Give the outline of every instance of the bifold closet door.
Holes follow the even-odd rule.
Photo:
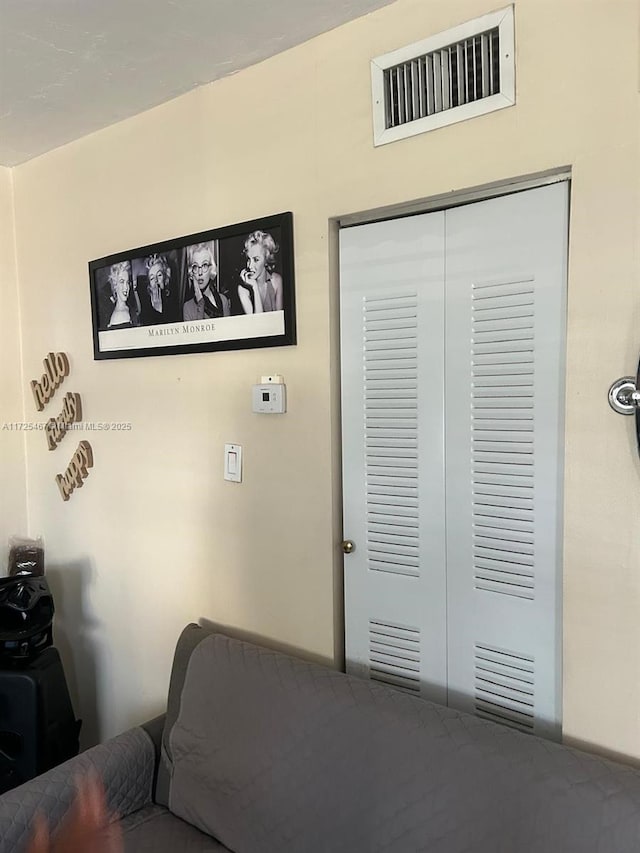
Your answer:
[[[564,183],[438,212],[345,229],[340,234],[344,534],[356,547],[344,560],[347,670],[521,729],[553,737],[559,734],[561,715],[561,532],[564,358],[568,193]]]
[[[446,618],[444,449],[444,213],[440,212],[341,230],[340,243],[344,534],[355,543],[355,550],[344,559],[347,670],[446,704]]]
[[[561,521],[566,271],[568,223],[568,186],[563,183],[449,210],[446,214],[446,344],[445,390],[447,622],[449,704],[521,729],[552,737],[560,735],[561,707]]]

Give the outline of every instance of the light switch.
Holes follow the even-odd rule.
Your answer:
[[[225,444],[224,449],[224,479],[233,482],[242,482],[242,446],[233,444]]]

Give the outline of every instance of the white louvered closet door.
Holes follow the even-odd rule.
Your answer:
[[[561,715],[561,473],[568,199],[567,184],[556,184],[454,209],[346,229],[340,235],[344,533],[357,550],[345,558],[346,669],[520,729],[553,737],[559,735]]]
[[[552,737],[559,736],[561,715],[561,497],[568,194],[566,183],[554,185],[446,211],[446,444],[448,636],[448,675],[449,703],[508,725]]]
[[[444,213],[437,213],[342,230],[340,237],[341,275],[341,327],[344,518],[344,533],[357,544],[354,552],[345,558],[345,592],[347,671],[391,684],[442,703],[446,702],[446,647],[444,506],[443,405],[444,381]]]

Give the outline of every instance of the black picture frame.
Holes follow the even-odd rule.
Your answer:
[[[153,356],[296,345],[295,285],[292,212],[286,212],[123,251],[88,262],[94,350],[94,360]]]

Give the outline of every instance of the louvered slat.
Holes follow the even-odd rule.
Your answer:
[[[368,566],[370,570],[417,577],[419,573],[418,443],[417,338],[417,295],[411,294],[392,297],[365,299],[363,315],[363,351],[365,367],[364,395],[365,473]]]
[[[525,732],[533,732],[535,711],[535,659],[531,656],[504,650],[478,643],[475,647],[475,709],[477,714],[483,718],[511,726]]]
[[[533,488],[534,452],[533,414],[535,386],[533,354],[534,340],[534,283],[532,278],[517,280],[480,282],[473,286],[472,389],[473,562],[476,589],[533,600],[535,593],[534,549],[535,541]]]
[[[420,647],[420,630],[415,627],[409,627],[386,621],[369,619],[369,670],[371,679],[394,686],[413,693],[420,693],[420,674],[421,670]]]
[[[499,76],[499,28],[495,27],[477,36],[454,43],[433,52],[414,57],[384,71],[384,82],[387,128],[397,127],[425,117],[489,97],[500,91]]]

